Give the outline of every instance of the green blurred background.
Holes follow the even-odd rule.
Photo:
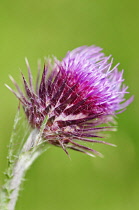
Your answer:
[[[26,68],[24,60],[25,55],[29,60],[34,75],[36,74],[38,57],[43,60],[44,56],[55,55],[60,59],[64,56],[67,51],[82,45],[90,45],[94,44],[102,47],[107,55],[112,54],[115,59],[115,64],[120,62],[120,70],[125,69],[124,76],[129,87],[129,91],[135,95],[134,103],[128,107],[127,111],[118,116],[118,132],[109,134],[112,136],[107,141],[117,144],[118,148],[100,145],[94,145],[94,148],[99,150],[104,154],[105,158],[92,158],[70,150],[71,157],[71,161],[61,149],[53,147],[41,156],[33,165],[26,175],[26,179],[17,204],[17,210],[84,210],[139,210],[139,136],[137,132],[138,126],[139,113],[137,104],[139,105],[138,91],[139,63],[139,1],[135,0],[118,0],[114,1],[108,0],[53,0],[49,1],[42,0],[38,1],[34,0],[10,0],[0,2],[0,101],[0,185],[2,185],[4,177],[3,173],[7,165],[6,158],[8,149],[7,147],[12,129],[13,121],[18,105],[17,99],[4,87],[4,83],[11,85],[8,75],[12,75],[20,84],[20,74],[19,67],[26,75]]]

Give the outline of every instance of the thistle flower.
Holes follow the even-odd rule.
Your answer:
[[[21,90],[13,78],[11,76],[11,79],[17,90],[17,92],[8,87],[16,96],[18,98],[22,105],[28,121],[31,127],[40,131],[43,125],[42,135],[43,141],[45,141],[56,146],[62,147],[64,151],[68,154],[67,149],[68,148],[82,152],[92,156],[95,154],[100,156],[100,153],[89,147],[77,143],[81,141],[87,142],[100,143],[111,145],[113,144],[98,140],[97,137],[103,138],[98,133],[102,131],[113,130],[115,127],[108,125],[114,122],[115,115],[120,112],[125,110],[125,108],[132,102],[133,97],[127,100],[124,97],[127,92],[128,87],[122,84],[124,80],[123,77],[123,71],[119,72],[117,68],[118,64],[112,69],[113,60],[110,56],[106,57],[101,48],[94,46],[83,46],[78,48],[77,48],[70,52],[59,62],[55,57],[53,63],[49,58],[47,63],[45,63],[43,72],[40,82],[40,71],[39,71],[36,82],[36,88],[34,88],[30,67],[27,60],[26,60],[29,78],[29,84],[26,80],[23,74],[22,75],[25,91],[25,95]],[[105,123],[108,126],[101,126]]]
[[[27,120],[32,130],[27,139],[23,138],[17,152],[14,148],[15,143],[18,136],[16,130],[19,119],[19,111],[15,118],[12,134],[10,140],[8,156],[8,167],[5,174],[6,176],[5,183],[1,191],[0,209],[14,210],[23,178],[25,174],[36,158],[46,150],[50,144],[61,147],[68,155],[67,148],[72,149],[92,156],[101,154],[93,149],[80,142],[100,143],[115,146],[97,138],[104,138],[98,134],[102,132],[115,129],[114,124],[116,114],[123,112],[128,105],[133,101],[133,96],[126,101],[124,97],[127,93],[127,86],[123,85],[123,71],[119,72],[117,68],[118,65],[112,68],[113,60],[110,56],[106,57],[102,52],[101,48],[93,46],[84,46],[75,49],[67,54],[60,62],[55,57],[52,62],[49,58],[46,63],[45,61],[43,72],[40,79],[40,65],[35,87],[34,88],[31,70],[26,58],[26,62],[28,70],[29,82],[27,82],[23,74],[22,75],[24,90],[23,92],[14,79],[10,77],[17,90],[15,91],[6,85],[15,95],[19,100],[22,105],[27,118]]]

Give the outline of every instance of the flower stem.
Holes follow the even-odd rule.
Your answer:
[[[10,164],[9,167],[11,167],[11,164],[12,164],[12,168],[10,168],[11,169],[6,171],[11,171],[10,173],[6,173],[7,177],[6,182],[4,186],[2,191],[1,202],[1,210],[14,210],[15,208],[16,202],[18,197],[21,184],[23,182],[26,171],[27,171],[34,161],[40,154],[47,149],[39,140],[38,142],[38,131],[35,130],[34,129],[28,138],[21,151],[17,158],[14,160],[17,160],[13,163]],[[37,141],[37,146],[36,144]],[[39,141],[39,145],[38,143]]]

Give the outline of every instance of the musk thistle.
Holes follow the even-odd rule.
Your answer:
[[[25,172],[32,163],[35,158],[44,151],[45,146],[51,144],[60,147],[68,154],[68,149],[72,149],[92,156],[101,154],[88,146],[82,145],[81,142],[100,143],[111,145],[114,145],[112,144],[96,138],[104,138],[98,134],[103,131],[113,130],[116,128],[111,125],[114,123],[116,114],[122,112],[133,101],[133,96],[127,100],[124,98],[127,93],[127,86],[123,85],[123,71],[119,72],[117,68],[118,65],[112,67],[113,61],[110,56],[106,57],[101,48],[94,46],[82,46],[70,52],[60,61],[54,57],[52,62],[50,58],[45,62],[43,72],[40,79],[40,67],[39,69],[35,87],[34,88],[31,70],[26,58],[26,62],[28,70],[29,81],[28,83],[22,73],[22,77],[24,86],[24,93],[20,88],[13,78],[10,77],[17,90],[16,92],[8,86],[7,86],[15,95],[19,100],[22,105],[32,131],[29,137],[25,143],[19,154],[20,158],[17,158],[11,171],[12,177],[9,181],[7,189],[12,191],[9,194],[9,201],[7,201],[8,210],[14,209],[21,181],[17,185],[16,181],[22,178]],[[17,169],[21,167],[22,164],[23,171],[19,177],[15,174],[18,174]],[[17,176],[13,182],[14,176]],[[19,162],[21,157],[22,163]]]

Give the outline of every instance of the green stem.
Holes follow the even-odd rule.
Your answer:
[[[16,202],[19,194],[20,186],[22,182],[26,172],[32,164],[37,157],[48,148],[41,143],[41,139],[38,138],[38,132],[35,130],[33,130],[23,147],[18,157],[17,159],[16,157],[16,162],[14,163],[9,164],[9,169],[10,167],[11,172],[7,177],[6,182],[3,188],[2,195],[1,210],[14,210],[15,208]],[[36,144],[37,141],[37,146]],[[12,170],[11,168],[12,165]]]

